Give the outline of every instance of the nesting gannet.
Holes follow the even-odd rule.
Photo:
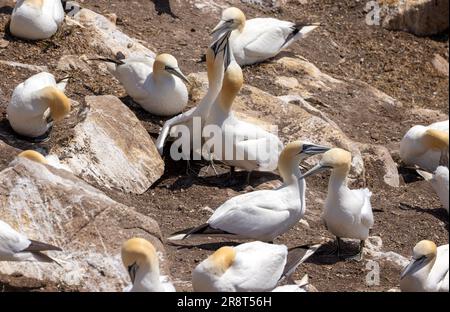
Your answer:
[[[330,178],[327,197],[324,207],[322,218],[329,231],[337,237],[338,256],[340,252],[341,238],[357,239],[361,241],[359,257],[361,259],[365,241],[369,236],[369,230],[373,227],[374,221],[370,200],[372,193],[367,189],[350,190],[347,185],[347,177],[351,168],[352,157],[350,153],[344,150],[336,148],[325,153],[317,166],[304,174],[303,178],[307,177],[324,170],[329,169],[333,170]]]
[[[188,103],[188,92],[185,83],[189,83],[188,79],[179,68],[177,60],[170,54],[159,54],[155,60],[145,57],[133,57],[122,60],[116,60],[102,59],[109,62],[108,70],[118,79],[125,89],[128,94],[145,110],[152,114],[160,116],[171,116],[181,113]]]
[[[54,246],[29,239],[16,231],[8,224],[0,220],[0,261],[27,261],[50,262],[56,261],[42,252],[44,251],[62,251],[59,247]]]
[[[418,243],[413,250],[413,255],[410,263],[403,271],[401,275],[400,287],[403,292],[449,292],[449,244],[437,247],[435,243],[430,241],[425,240]]]
[[[201,154],[201,151],[196,151],[197,147],[193,146],[194,138],[193,127],[194,119],[198,118],[201,124],[201,128],[203,129],[203,125],[213,103],[221,91],[225,69],[227,68],[230,62],[229,36],[230,36],[232,29],[228,30],[224,30],[221,34],[221,37],[212,44],[208,49],[206,54],[209,88],[206,94],[197,106],[184,113],[174,117],[165,122],[155,145],[162,156],[165,144],[171,131],[178,126],[186,126],[190,131],[190,141],[194,151]],[[199,140],[201,145],[202,134],[199,132]]]
[[[138,238],[134,238],[127,241],[123,244],[121,254],[123,263],[128,272],[133,285],[129,288],[131,292],[174,292],[176,291],[174,287],[167,276],[161,276],[160,273],[158,256],[156,250],[152,244],[144,239]]]
[[[11,34],[17,37],[30,40],[36,40],[47,39],[54,35],[63,21],[65,15],[61,0],[18,0],[16,4],[11,17],[10,30]]]
[[[280,235],[285,233],[298,223],[305,213],[305,181],[300,179],[301,175],[299,165],[301,161],[311,156],[325,152],[329,148],[300,142],[295,142],[287,145],[279,157],[278,169],[284,182],[282,186],[275,190],[265,190],[253,192],[237,196],[229,200],[219,207],[210,218],[207,223],[196,228],[182,231],[169,239],[174,240],[184,239],[194,235],[207,236],[213,234],[224,234],[270,242]]]
[[[295,24],[291,22],[283,21],[273,18],[256,18],[247,21],[244,13],[238,8],[231,7],[223,11],[220,23],[213,29],[213,35],[233,24],[237,29],[231,34],[230,41],[232,51],[239,65],[244,66],[262,62],[277,55],[283,49],[288,47],[294,42],[305,37],[312,31],[318,27],[319,23],[311,24]]]
[[[192,282],[194,291],[199,292],[265,292],[274,290],[279,282],[285,274],[285,272],[290,270],[291,262],[288,260],[291,253],[285,245],[274,245],[257,241],[240,245],[236,247],[222,247],[196,267],[192,274]],[[303,255],[296,258],[296,263],[304,261],[306,257]]]
[[[64,93],[66,81],[57,84],[53,75],[49,73],[43,72],[33,76],[17,86],[14,91],[10,102],[7,108],[7,117],[13,130],[20,135],[31,138],[38,138],[46,135],[53,125],[53,121],[57,122],[61,120],[70,113],[71,106],[70,101]]]
[[[446,133],[447,147],[448,147],[449,120],[441,122],[435,123],[427,127],[419,125],[415,126],[408,131],[400,143],[400,157],[406,165],[417,166],[429,172],[434,172],[439,165],[441,156],[441,149]]]
[[[49,155],[45,157],[45,156],[40,153],[36,151],[31,150],[27,150],[22,152],[17,156],[19,157],[26,158],[32,161],[38,162],[38,163],[46,165],[49,165],[55,168],[64,170],[70,172],[72,172],[70,168],[67,166],[61,163],[59,159],[56,155]]]
[[[279,156],[284,146],[280,139],[275,135],[253,124],[239,120],[234,114],[231,108],[236,97],[243,85],[243,75],[241,67],[237,63],[231,54],[231,62],[226,71],[224,77],[222,89],[209,113],[206,122],[205,132],[208,132],[208,126],[219,127],[222,135],[221,146],[216,150],[214,145],[208,147],[208,141],[204,144],[209,157],[218,160],[232,167],[237,167],[249,171],[274,171],[277,167]],[[229,146],[233,149],[228,150],[227,142],[234,142]],[[216,142],[217,138],[212,137],[212,141]]]

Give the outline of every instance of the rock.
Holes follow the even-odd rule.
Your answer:
[[[419,36],[427,36],[437,34],[446,31],[449,27],[449,0],[377,0],[383,6],[380,15],[382,19],[382,26],[387,29],[392,30],[400,30],[410,32]]]
[[[286,89],[293,89],[300,85],[297,79],[293,77],[289,77],[279,76],[281,77],[277,77],[276,81],[274,82],[278,85]]]
[[[47,66],[42,66],[26,64],[23,63],[10,61],[0,60],[0,64],[12,67],[20,68],[28,70],[34,72],[38,73],[41,72],[49,72],[49,70]]]
[[[9,45],[9,41],[8,41],[4,39],[0,38],[0,49],[4,49],[8,47]]]
[[[377,236],[373,236],[366,240],[366,247],[364,251],[375,260],[384,260],[392,263],[400,268],[404,267],[409,263],[408,259],[392,251],[388,252],[382,252],[383,243],[381,238]]]
[[[85,119],[77,124],[73,130],[74,134],[67,146],[55,146],[50,153],[56,155],[78,176],[88,182],[105,188],[116,189],[129,193],[142,194],[156,181],[164,174],[164,164],[150,136],[135,115],[117,98],[113,96],[85,97],[88,108]]]
[[[398,170],[397,165],[391,156],[390,152],[386,147],[382,146],[375,145],[361,144],[360,147],[365,163],[372,163],[375,167],[380,169],[383,176],[384,183],[392,187],[400,187],[400,178]]]
[[[432,63],[435,68],[441,75],[449,77],[449,64],[447,60],[438,54],[435,54],[434,58],[432,61]]]
[[[155,57],[155,53],[146,47],[138,40],[130,37],[119,30],[115,24],[111,20],[111,16],[108,18],[102,15],[96,13],[88,9],[83,8],[72,18],[67,16],[66,19],[79,23],[90,36],[87,40],[90,45],[98,50],[100,54],[107,55],[115,55],[119,52],[123,53],[125,57],[136,56],[147,56],[153,58]]]
[[[259,5],[263,7],[272,8],[276,8],[281,6],[287,3],[287,0],[241,0],[242,4],[243,3],[251,4],[256,5],[254,4]]]
[[[92,73],[91,69],[89,65],[89,61],[86,55],[80,55],[82,56],[74,55],[63,55],[59,60],[57,64],[57,70],[62,71],[69,72],[74,70],[78,70],[86,74],[90,74]]]
[[[0,157],[0,171],[7,167],[12,160],[20,153],[20,150],[10,146],[0,140],[0,155],[3,157]]]
[[[122,266],[120,254],[121,243],[132,237],[141,237],[150,240],[160,252],[163,271],[168,273],[164,250],[161,240],[161,233],[156,221],[135,211],[134,209],[115,202],[104,194],[66,171],[39,164],[26,159],[17,158],[8,168],[0,172],[0,218],[32,239],[47,242],[61,247],[64,252],[49,252],[49,255],[57,259],[63,267],[53,264],[0,262],[0,274],[12,275],[17,272],[26,277],[38,280],[56,282],[71,286],[76,286],[85,291],[121,291],[130,282],[126,271]]]

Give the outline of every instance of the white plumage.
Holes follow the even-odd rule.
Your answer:
[[[20,38],[32,40],[36,40],[47,39],[54,35],[64,20],[65,13],[62,4],[61,0],[18,0],[16,4],[11,17],[10,30],[13,35]]]
[[[445,209],[449,212],[449,171],[448,167],[443,166],[439,166],[441,167],[438,167],[431,181],[433,188],[439,197],[442,204]]]

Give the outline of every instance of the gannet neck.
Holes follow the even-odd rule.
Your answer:
[[[70,101],[65,94],[56,87],[51,86],[42,89],[37,92],[38,96],[45,104],[50,109],[50,113],[54,121],[59,121],[61,120],[70,113],[71,106]]]
[[[230,113],[233,103],[241,89],[243,85],[243,75],[241,67],[235,62],[232,62],[228,68],[224,76],[223,84],[222,89],[219,96],[219,105],[224,113]]]
[[[280,155],[278,165],[278,170],[285,184],[288,185],[296,184],[301,177],[301,173],[299,168],[299,164],[301,160],[300,154],[302,150],[302,142],[294,142],[288,144],[285,148]]]
[[[139,291],[160,292],[164,291],[164,288],[161,282],[160,277],[159,267],[156,267],[149,263],[145,263],[137,270],[135,280],[133,286],[133,290]]]

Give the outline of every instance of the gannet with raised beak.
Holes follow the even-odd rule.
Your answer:
[[[329,150],[329,148],[301,142],[294,142],[287,145],[279,157],[278,169],[284,182],[282,186],[275,190],[265,190],[253,192],[237,196],[229,200],[217,209],[206,223],[196,228],[182,231],[169,239],[174,240],[180,240],[195,235],[207,236],[216,235],[230,235],[241,238],[246,238],[271,242],[277,237],[285,233],[298,223],[304,215],[306,207],[305,202],[305,192],[306,186],[304,180],[300,179],[301,175],[299,167],[300,162],[309,157]]]
[[[218,160],[232,167],[237,167],[249,171],[272,171],[276,170],[279,156],[284,147],[280,139],[275,135],[253,124],[239,120],[234,114],[232,110],[233,102],[243,86],[243,75],[241,67],[237,64],[232,54],[231,57],[231,62],[225,73],[222,89],[216,101],[210,110],[206,123],[205,132],[208,132],[209,125],[213,127],[211,133],[218,127],[221,129],[221,145],[217,151],[214,145],[208,147],[208,140],[205,145],[208,156],[214,158],[211,160]],[[232,142],[232,150],[228,150],[227,142]],[[216,142],[217,138],[212,137],[211,141]]]
[[[61,0],[18,0],[11,16],[10,29],[11,34],[22,39],[37,40],[47,39],[54,35],[57,31],[59,26],[63,23],[65,15]]]
[[[257,241],[240,245],[236,247],[222,247],[196,267],[192,274],[192,283],[195,292],[264,292],[273,291],[279,282],[284,276],[286,271],[290,271],[293,258],[289,259],[291,254],[285,245],[279,245],[269,244]],[[311,254],[307,256],[304,254],[299,257],[295,255],[295,268],[300,263],[305,261]],[[276,291],[287,291],[286,286],[283,290],[279,289]]]
[[[411,261],[404,269],[401,275],[400,287],[403,292],[449,292],[449,244],[437,247],[435,243],[431,241],[425,240],[420,242],[414,247]]]
[[[448,142],[449,126],[449,120],[441,122],[435,123],[427,127],[419,125],[415,126],[408,131],[400,143],[400,157],[406,165],[417,166],[429,172],[434,172],[440,164],[440,160],[442,155],[440,146],[443,139],[445,139],[445,133],[447,136],[446,138]]]
[[[122,60],[115,60],[103,59],[110,62],[108,69],[120,82],[128,93],[143,109],[152,114],[160,116],[172,116],[181,113],[188,103],[188,92],[185,83],[189,83],[188,79],[179,68],[177,60],[171,54],[160,54],[154,59],[143,57],[133,57]]]
[[[339,148],[335,148],[325,153],[318,165],[303,175],[302,180],[324,170],[331,169],[332,173],[329,182],[328,192],[322,216],[322,218],[328,230],[337,237],[337,248],[338,256],[340,256],[341,238],[356,239],[361,240],[359,258],[362,259],[362,254],[365,241],[369,236],[369,231],[374,226],[374,221],[371,203],[370,201],[372,194],[368,189],[362,189],[352,190],[347,187],[347,177],[351,168],[352,157],[350,153]]]
[[[200,130],[202,130],[210,109],[220,92],[222,87],[224,72],[230,63],[229,37],[231,33],[232,29],[225,29],[219,34],[221,35],[208,49],[206,54],[209,86],[208,91],[197,106],[184,113],[174,117],[170,120],[166,121],[155,144],[161,156],[163,153],[164,146],[171,132],[178,126],[187,126],[190,132],[190,143],[193,151],[201,154],[201,147],[193,146],[194,141],[198,141],[201,146],[202,138],[202,133],[194,133],[194,119],[197,118],[200,122]],[[194,135],[200,136],[194,140]]]
[[[173,285],[167,276],[160,276],[159,259],[155,247],[147,240],[139,238],[134,238],[127,241],[123,244],[121,254],[123,263],[129,274],[132,284],[132,285],[129,291],[134,292],[174,292],[176,291]]]
[[[30,138],[38,139],[47,135],[53,124],[53,122],[57,122],[61,121],[70,113],[71,105],[70,101],[64,93],[66,81],[57,84],[53,75],[49,73],[43,72],[33,76],[17,86],[14,91],[10,102],[7,108],[7,117],[13,130],[20,135]]]
[[[0,261],[18,261],[56,262],[51,258],[42,252],[46,251],[62,251],[59,247],[28,239],[27,237],[13,229],[10,225],[0,220]]]
[[[223,11],[220,22],[213,31],[213,35],[233,24],[237,29],[231,34],[230,41],[232,51],[239,65],[243,66],[262,62],[268,59],[275,57],[283,49],[288,47],[297,40],[304,38],[320,25],[318,23],[310,24],[297,24],[272,18],[256,18],[247,21],[244,13],[239,8],[231,7]]]

